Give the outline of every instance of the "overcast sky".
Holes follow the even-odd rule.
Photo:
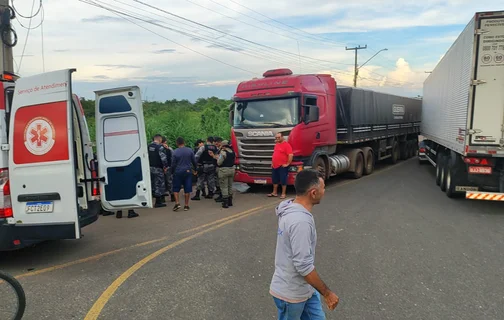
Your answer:
[[[504,10],[501,0],[355,0],[351,1],[331,0],[138,0],[85,0],[43,0],[43,8],[31,21],[31,30],[27,39],[28,17],[38,12],[39,0],[16,0],[17,19],[14,24],[19,39],[14,51],[16,72],[24,76],[65,68],[76,68],[74,89],[78,95],[93,99],[93,90],[135,84],[141,86],[144,99],[152,100],[187,99],[193,101],[199,97],[217,96],[223,98],[231,98],[239,81],[261,76],[264,71],[274,68],[290,68],[295,73],[331,73],[340,84],[352,84],[354,53],[344,48],[367,45],[367,49],[357,51],[360,65],[381,49],[389,49],[379,53],[359,71],[358,86],[409,96],[422,94],[422,82],[463,29],[476,11]],[[101,7],[91,6],[88,2],[92,2]]]

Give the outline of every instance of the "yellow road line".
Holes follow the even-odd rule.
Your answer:
[[[276,205],[277,203],[276,201],[275,203],[271,203],[266,205],[253,208],[233,215],[214,221],[194,228],[179,232],[178,234],[184,234],[200,230],[210,226],[213,225],[217,224],[221,222],[229,220],[242,215],[247,214],[251,212],[263,209],[270,207],[274,204]]]
[[[104,291],[91,308],[84,319],[85,320],[94,320],[98,318],[101,312],[113,295],[126,280],[132,275],[146,264],[165,252],[178,246],[188,241],[244,218],[263,211],[267,208],[277,204],[277,202],[263,206],[262,209],[255,209],[248,210],[248,213],[243,212],[243,213],[236,214],[234,218],[229,217],[220,220],[229,219],[226,221],[174,242],[158,250],[139,261],[122,274]],[[356,182],[361,181],[361,179],[357,179],[334,185],[328,188],[329,189],[346,185]],[[377,174],[384,172],[403,164],[407,162],[406,161],[384,169],[374,172]],[[215,223],[210,223],[183,232],[195,231]]]
[[[144,242],[110,251],[80,259],[72,261],[62,264],[54,266],[49,267],[35,271],[33,271],[15,276],[16,279],[37,275],[61,269],[79,264],[96,260],[114,254],[119,253],[126,250],[140,247],[148,245],[154,243],[163,241],[168,239],[170,237],[165,237],[156,239]]]
[[[32,276],[38,275],[49,272],[84,263],[98,260],[104,257],[118,253],[127,250],[145,246],[155,243],[164,241],[170,238],[169,235],[161,238],[155,239],[125,247],[76,260],[72,261],[62,264],[49,267],[35,271],[29,272],[15,276],[16,279]],[[195,231],[232,219],[248,213],[267,208],[272,206],[274,204],[270,204],[261,206],[250,209],[236,214],[231,216],[227,217],[190,229],[177,233],[179,234],[183,234]]]
[[[97,300],[87,314],[84,320],[88,320],[97,319],[106,304],[117,290],[126,280],[143,266],[163,253],[180,245],[188,241],[232,223],[252,215],[264,211],[262,210],[258,210],[242,215],[209,228],[184,238],[174,242],[169,245],[162,248],[147,256],[135,264],[118,277],[102,294]]]

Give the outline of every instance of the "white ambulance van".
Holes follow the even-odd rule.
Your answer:
[[[65,69],[10,81],[3,81],[0,96],[0,139],[1,145],[0,168],[0,251],[16,249],[46,240],[69,239],[78,239],[82,237],[81,229],[97,220],[101,207],[111,211],[152,207],[150,176],[145,129],[140,91],[137,86],[96,91],[96,157],[94,156],[87,123],[78,97],[72,93],[72,74],[76,69]]]

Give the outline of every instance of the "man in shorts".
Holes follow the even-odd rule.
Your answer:
[[[192,189],[192,171],[197,168],[194,152],[191,148],[185,146],[185,140],[181,137],[177,137],[176,143],[178,148],[172,153],[172,164],[171,168],[173,176],[172,190],[175,196],[175,205],[172,211],[177,211],[181,208],[180,201],[180,192],[183,185],[184,191],[185,202],[184,211],[189,210],[189,202]]]
[[[286,141],[281,133],[277,133],[275,137],[275,142],[276,142],[272,158],[272,174],[273,192],[268,195],[268,197],[278,197],[278,187],[279,183],[282,187],[281,199],[285,199],[286,195],[286,191],[288,174],[288,168],[291,163],[293,159],[293,153],[291,145]]]

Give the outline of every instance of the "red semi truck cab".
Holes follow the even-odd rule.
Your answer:
[[[271,161],[275,142],[274,137],[276,133],[282,133],[293,148],[294,158],[289,170],[288,185],[293,185],[296,174],[306,165],[310,166],[319,149],[331,153],[335,152],[337,140],[336,127],[336,80],[329,75],[319,74],[293,75],[291,70],[286,69],[267,70],[261,79],[256,78],[239,84],[230,109],[231,137],[234,150],[237,155],[235,181],[251,184],[271,184]]]

